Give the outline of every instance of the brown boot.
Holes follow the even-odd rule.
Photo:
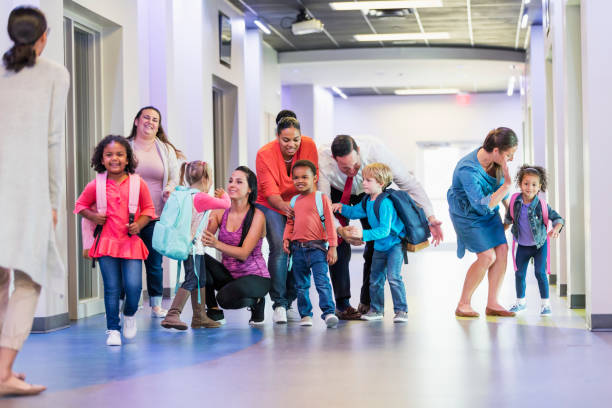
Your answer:
[[[209,318],[206,313],[205,308],[205,297],[206,295],[204,287],[200,288],[201,303],[198,303],[198,289],[191,291],[191,300],[193,312],[193,316],[191,326],[193,329],[204,328],[217,328],[221,326],[221,324]]]
[[[170,308],[168,311],[166,316],[162,322],[161,321],[161,326],[165,328],[173,328],[179,330],[187,330],[188,325],[180,320],[180,315],[186,302],[190,295],[189,291],[180,287],[177,292]],[[197,300],[197,293],[196,295],[196,302]]]

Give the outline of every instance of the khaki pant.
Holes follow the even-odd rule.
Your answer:
[[[33,319],[37,303],[41,290],[41,286],[34,282],[27,273],[17,270],[14,271],[14,291],[9,298],[10,276],[10,269],[0,268],[0,347],[11,348],[9,349],[20,350],[31,330],[33,323]]]

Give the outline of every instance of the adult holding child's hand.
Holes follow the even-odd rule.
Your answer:
[[[499,212],[499,203],[503,201],[507,209],[507,197],[512,181],[509,172],[507,162],[512,160],[517,147],[518,141],[516,134],[510,128],[500,127],[489,132],[482,146],[470,153],[460,160],[454,171],[452,185],[447,194],[450,214],[457,236],[457,256],[463,258],[466,249],[477,254],[477,259],[468,269],[460,301],[455,312],[456,316],[465,317],[478,317],[479,315],[471,306],[471,297],[488,270],[489,286],[486,314],[497,316],[514,316],[514,313],[508,311],[499,304],[498,297],[506,268],[508,248],[503,225]]]

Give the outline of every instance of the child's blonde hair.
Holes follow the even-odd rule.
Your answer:
[[[180,176],[180,184],[187,186],[190,186],[204,178],[211,180],[212,175],[212,171],[209,164],[206,162],[197,160],[190,162],[184,162],[181,167]]]
[[[372,163],[365,166],[363,170],[363,178],[373,178],[380,184],[384,187],[386,187],[391,183],[393,179],[393,175],[391,169],[386,164],[382,163]]]

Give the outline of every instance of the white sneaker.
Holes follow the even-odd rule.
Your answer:
[[[408,313],[404,311],[400,311],[395,314],[394,319],[393,318],[394,323],[398,323],[407,322],[408,320]]]
[[[311,326],[313,325],[312,318],[309,316],[304,316],[300,321],[300,326]]]
[[[339,320],[337,316],[334,316],[336,315],[332,313],[327,315],[326,315],[324,319],[326,324],[327,328],[333,328],[337,327]]]
[[[151,314],[153,318],[165,318],[167,314],[168,311],[167,310],[162,308],[160,306],[158,310],[155,310],[155,308],[151,308]]]
[[[126,339],[131,339],[135,337],[137,333],[136,317],[135,316],[124,316],[123,325],[123,334]]]
[[[287,322],[287,315],[286,310],[283,306],[279,306],[274,309],[273,318],[273,322],[277,324],[286,324]]]
[[[298,311],[294,308],[290,306],[286,311],[286,315],[288,323],[289,322],[300,322],[302,319]]]
[[[121,339],[121,335],[119,331],[117,330],[107,330],[106,332],[107,336],[106,345],[109,346],[121,346],[122,342]]]

